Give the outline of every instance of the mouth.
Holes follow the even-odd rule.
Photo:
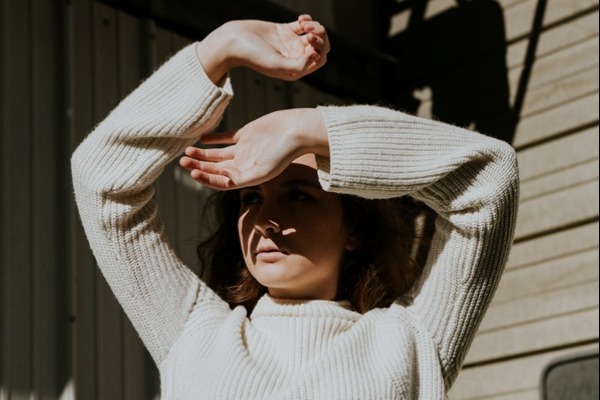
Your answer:
[[[265,261],[275,261],[280,258],[289,255],[287,251],[278,247],[273,244],[260,244],[257,248],[255,255],[257,259]]]

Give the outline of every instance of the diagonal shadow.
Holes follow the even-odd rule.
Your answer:
[[[410,14],[406,29],[387,41],[385,50],[402,61],[402,66],[389,72],[393,78],[394,85],[389,85],[384,97],[395,106],[413,113],[423,103],[412,94],[418,89],[429,88],[431,92],[430,104],[432,117],[461,126],[469,126],[481,132],[512,143],[523,105],[535,58],[537,46],[541,32],[547,0],[539,0],[537,3],[522,72],[515,93],[514,105],[510,107],[510,91],[506,61],[507,41],[502,7],[494,0],[457,0],[457,6],[425,20],[426,1],[408,1],[400,3]]]

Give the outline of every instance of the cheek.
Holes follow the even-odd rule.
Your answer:
[[[338,255],[343,252],[348,236],[343,221],[342,216],[340,211],[335,209],[329,213],[323,214],[314,218],[306,218],[298,223],[306,225],[303,230],[300,226],[298,231],[303,232],[307,243],[314,250],[319,253],[325,253],[334,258],[338,258]]]
[[[239,216],[237,228],[238,228],[238,234],[240,242],[242,248],[242,252],[244,256],[247,254],[249,246],[254,234],[253,224],[250,217],[248,210]]]

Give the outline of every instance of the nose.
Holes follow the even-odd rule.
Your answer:
[[[266,237],[276,234],[281,233],[281,226],[277,222],[272,219],[263,219],[255,222],[255,229],[261,236]]]

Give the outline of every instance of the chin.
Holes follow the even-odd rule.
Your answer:
[[[277,264],[261,264],[263,263],[254,266],[250,270],[251,273],[260,284],[268,288],[285,289],[289,289],[295,287],[294,283],[302,271],[296,271],[299,273],[294,273],[290,270],[295,267]]]

